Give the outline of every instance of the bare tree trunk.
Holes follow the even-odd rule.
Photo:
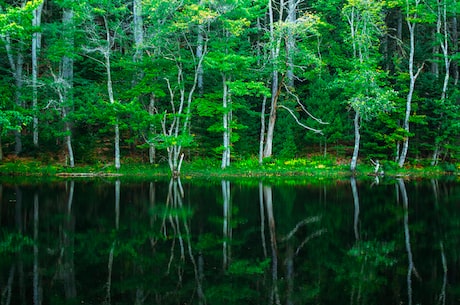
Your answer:
[[[73,89],[74,67],[74,63],[73,58],[67,56],[63,56],[61,62],[62,72],[60,73],[66,85],[63,91],[63,102],[72,101],[72,105],[68,106],[64,104],[62,105],[63,109],[63,118],[65,123],[65,127],[66,135],[65,140],[69,157],[69,165],[72,169],[75,165],[75,161],[72,143],[72,133],[71,124],[66,118],[68,113],[73,107]],[[64,9],[63,13],[62,22],[64,26],[65,30],[66,39],[69,45],[72,50],[74,46],[74,31],[75,27],[74,22],[74,13],[73,9]]]
[[[406,100],[406,107],[405,116],[403,124],[403,128],[406,133],[403,143],[401,152],[398,163],[399,167],[403,167],[406,160],[409,144],[410,129],[410,125],[409,121],[411,113],[411,108],[413,96],[416,80],[422,69],[423,64],[416,73],[414,68],[415,46],[415,37],[416,21],[410,21],[413,19],[409,15],[409,4],[407,4],[407,11],[406,20],[409,31],[410,39],[409,69],[410,82],[409,85],[409,91]],[[417,8],[420,0],[416,0],[415,8]],[[412,17],[417,17],[417,15]]]
[[[224,169],[230,165],[230,148],[231,142],[230,144],[231,126],[231,107],[229,104],[230,100],[228,86],[225,74],[223,76],[223,127],[223,146],[222,159],[221,168]]]
[[[277,65],[277,61],[279,56],[281,42],[279,38],[275,40],[275,25],[273,4],[273,0],[268,0],[269,18],[269,31],[271,48],[270,49],[270,60],[272,63],[273,67],[271,83],[271,101],[269,119],[267,132],[266,137],[266,141],[264,151],[264,157],[271,157],[273,152],[273,144],[274,130],[276,121],[277,111],[277,106],[279,86],[279,73]],[[282,0],[280,2],[280,18],[282,18],[284,5],[284,1]]]
[[[150,165],[155,163],[156,155],[156,150],[154,140],[153,142],[151,138],[155,133],[155,128],[154,124],[151,124],[149,128],[149,132],[150,132],[148,143],[149,143],[149,161]],[[150,116],[153,116],[155,113],[155,95],[152,93],[150,96],[150,98],[148,110]]]
[[[42,8],[43,10],[44,0],[33,10],[32,26],[34,27],[34,32],[32,36],[32,96],[33,124],[33,145],[38,146],[38,108],[38,57],[40,52],[41,42],[41,33],[39,29],[41,22]]]
[[[112,39],[107,19],[104,17],[106,32],[106,40],[108,47],[104,52],[105,64],[107,76],[107,87],[109,99],[110,104],[115,104],[114,94],[113,89],[113,85],[111,73],[111,58],[110,54],[111,50],[109,48],[112,43]],[[120,134],[118,120],[117,118],[114,127],[114,155],[115,167],[117,170],[121,168],[120,159]]]
[[[289,26],[288,30],[288,34],[286,46],[287,58],[287,69],[286,76],[287,82],[290,87],[294,87],[294,62],[293,55],[295,47],[295,38],[292,30]],[[294,24],[296,21],[296,16],[297,4],[300,2],[297,0],[288,0],[288,4],[287,19],[288,23]]]
[[[263,159],[264,155],[263,152],[263,148],[265,140],[265,113],[267,97],[265,96],[264,95],[262,103],[261,116],[261,126],[260,131],[259,150],[259,164],[262,165],[263,163]]]
[[[144,42],[143,18],[142,15],[142,0],[133,0],[133,23],[134,33],[135,49],[134,60],[135,62],[139,62],[142,58],[142,50]]]
[[[458,19],[456,14],[452,18],[452,23],[451,21],[452,27],[452,34],[453,48],[453,52],[454,54],[458,54],[459,50],[459,46],[458,25]],[[453,62],[452,71],[455,86],[457,86],[459,78],[459,71],[458,62],[457,60]],[[453,0],[454,6],[457,6],[457,0]]]
[[[448,87],[450,76],[450,71],[451,61],[449,57],[449,38],[447,16],[447,5],[445,0],[443,4],[440,0],[438,0],[437,3],[438,7],[437,16],[437,25],[436,32],[437,36],[443,37],[438,48],[438,52],[441,48],[444,62],[444,68],[445,72],[442,90],[441,93],[441,104],[444,104],[447,98]],[[432,160],[432,165],[437,165],[438,161],[439,154],[441,150],[441,140],[435,139],[433,155]],[[441,127],[440,124],[437,129],[439,134]],[[443,118],[443,113],[440,114],[442,120],[442,116]]]
[[[355,172],[356,170],[357,163],[359,151],[360,143],[360,130],[359,132],[360,126],[360,116],[358,111],[355,111],[354,124],[354,132],[355,136],[354,149],[352,158],[350,166],[352,172]]]

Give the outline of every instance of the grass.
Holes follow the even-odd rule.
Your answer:
[[[204,178],[208,179],[219,178],[233,179],[240,178],[256,178],[260,180],[276,179],[280,177],[292,179],[296,178],[301,179],[311,177],[326,179],[346,178],[351,176],[348,163],[331,157],[327,158],[314,156],[310,158],[278,159],[271,158],[264,160],[263,165],[259,165],[257,158],[251,158],[233,162],[231,166],[221,170],[219,161],[208,159],[198,159],[191,162],[184,162],[181,172],[181,176],[187,179],[194,178]],[[158,165],[143,164],[132,161],[125,161],[120,170],[116,170],[112,163],[102,163],[81,165],[71,168],[58,163],[50,163],[28,158],[16,158],[0,163],[0,175],[17,176],[66,177],[121,176],[134,178],[159,177],[170,177],[170,170],[166,163]],[[385,172],[385,176],[398,177],[437,177],[449,174],[458,174],[460,170],[460,163],[443,165],[434,167],[430,166],[409,165],[401,169],[393,162],[382,162],[382,167]],[[374,169],[373,165],[361,162],[355,175],[362,177],[372,176]]]

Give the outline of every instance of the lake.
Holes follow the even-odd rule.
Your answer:
[[[1,304],[310,304],[460,304],[460,182],[456,176],[437,180],[408,180],[385,178],[379,181],[347,179],[342,180],[300,179],[261,182],[253,180],[211,181],[186,179],[168,181],[162,180],[140,181],[106,179],[47,181],[0,179],[0,274]]]

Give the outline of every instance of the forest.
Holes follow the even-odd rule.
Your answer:
[[[385,160],[401,167],[411,164],[437,165],[442,162],[456,162],[460,157],[460,122],[458,17],[460,5],[456,0],[134,0],[45,0],[39,1],[9,0],[0,2],[0,161],[15,156],[56,160],[70,167],[85,163],[110,162],[117,170],[128,160],[149,164],[167,164],[172,172],[179,172],[183,161],[202,159],[217,160],[222,168],[227,168],[234,160],[255,159],[262,163],[273,158],[288,159],[318,155],[343,157],[355,172],[359,160]]]

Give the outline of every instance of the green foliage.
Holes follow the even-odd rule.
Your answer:
[[[18,252],[23,250],[24,248],[31,247],[33,244],[33,240],[28,237],[18,233],[8,233],[4,231],[1,233],[0,246],[0,254],[14,254]]]

